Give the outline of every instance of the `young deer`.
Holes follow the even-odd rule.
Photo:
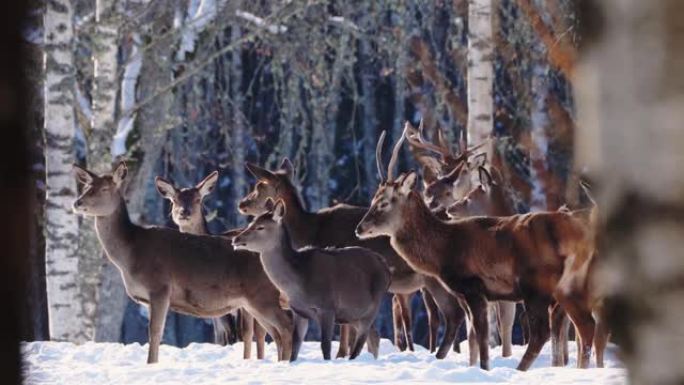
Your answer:
[[[123,196],[122,185],[127,174],[127,167],[122,161],[111,174],[98,175],[75,165],[74,170],[78,181],[85,185],[83,193],[74,203],[74,212],[94,217],[97,236],[108,258],[121,272],[127,294],[135,301],[148,306],[150,315],[148,364],[158,362],[158,353],[168,309],[185,314],[201,317],[219,317],[237,308],[245,308],[263,322],[280,347],[278,357],[281,361],[289,359],[292,345],[291,339],[293,327],[291,313],[281,310],[278,303],[279,292],[268,278],[258,260],[248,252],[234,250],[229,241],[221,237],[193,235],[162,227],[143,227],[131,223]]]
[[[532,329],[536,330],[518,367],[519,370],[527,370],[536,358],[550,334],[547,310],[554,298],[564,307],[579,330],[581,345],[578,367],[588,367],[594,328],[594,321],[586,304],[576,300],[578,293],[556,289],[570,267],[587,264],[593,251],[585,227],[569,214],[557,212],[528,214],[506,217],[474,217],[452,222],[444,222],[435,217],[415,190],[416,172],[410,172],[394,180],[390,167],[387,180],[381,182],[368,211],[357,227],[357,235],[363,239],[389,235],[392,245],[406,262],[416,270],[436,278],[455,295],[463,295],[472,318],[480,347],[480,364],[483,369],[489,369],[487,305],[488,300],[524,301]]]
[[[349,359],[357,358],[370,332],[374,331],[373,323],[377,315],[381,301],[390,283],[390,272],[382,256],[367,249],[358,247],[336,248],[324,248],[308,247],[297,250],[292,247],[292,241],[283,220],[286,210],[283,201],[278,201],[271,212],[259,216],[240,234],[232,240],[236,249],[247,250],[260,253],[260,259],[269,277],[281,291],[286,293],[294,315],[295,330],[292,357],[296,359],[308,326],[308,319],[317,319],[321,328],[321,346],[324,358],[329,361],[331,344],[335,322],[352,325],[356,332],[356,338]],[[379,338],[375,338],[370,349],[377,359]]]
[[[395,324],[403,324],[405,338],[412,351],[412,346],[410,310],[408,299],[411,294],[423,287],[431,295],[423,297],[434,301],[425,301],[431,327],[431,341],[436,340],[439,316],[438,311],[442,312],[446,323],[445,334],[437,354],[437,358],[444,358],[455,340],[458,329],[463,321],[465,314],[456,301],[435,279],[416,273],[394,250],[389,243],[388,239],[360,240],[354,235],[356,225],[366,212],[366,208],[347,205],[338,205],[313,213],[307,211],[292,181],[294,174],[294,168],[286,158],[280,170],[273,172],[248,163],[247,168],[258,180],[252,191],[239,203],[239,210],[246,215],[258,216],[270,210],[269,202],[282,200],[286,209],[284,220],[295,247],[315,246],[320,247],[333,247],[360,246],[377,252],[385,258],[392,273],[392,280],[389,291],[394,294],[396,299],[393,307]],[[340,350],[345,349],[344,337],[342,332]],[[401,322],[397,322],[398,317],[396,310],[400,310]],[[398,339],[398,331],[395,327],[395,344]],[[344,351],[337,355],[344,356]]]
[[[214,171],[193,187],[177,189],[173,184],[158,176],[154,179],[157,189],[160,194],[171,202],[172,207],[171,211],[173,220],[181,232],[199,235],[209,235],[205,217],[203,213],[202,204],[204,198],[214,190],[219,176],[218,172]],[[239,309],[239,314],[241,335],[244,343],[243,357],[247,359],[251,358],[252,343],[252,337],[256,335],[257,353],[257,359],[264,359],[264,352],[266,329],[255,320],[253,316],[243,309]],[[226,333],[224,325],[226,316],[212,319],[217,343],[221,341],[222,334]]]

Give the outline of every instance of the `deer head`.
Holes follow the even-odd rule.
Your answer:
[[[272,211],[267,212],[256,217],[240,234],[233,238],[233,245],[236,250],[245,250],[259,253],[268,250],[272,250],[279,246],[280,237],[274,236],[281,230],[282,220],[286,212],[285,204],[282,200],[278,200],[275,204],[268,197],[268,204],[273,208]]]
[[[466,216],[488,215],[491,216],[506,216],[515,214],[506,196],[501,177],[496,169],[492,168],[493,175],[483,166],[478,166],[479,185],[466,194],[464,197],[452,205],[447,210],[447,214],[452,218],[460,218]]]
[[[121,190],[128,171],[124,162],[120,162],[111,174],[98,175],[74,164],[73,168],[77,181],[84,185],[83,192],[73,204],[73,208],[76,213],[91,216],[107,216],[113,214],[121,204],[122,198]]]
[[[417,175],[413,170],[394,179],[394,171],[400,147],[405,139],[409,124],[408,122],[401,137],[394,147],[387,171],[387,179],[384,178],[381,163],[382,146],[385,138],[385,131],[381,135],[376,148],[376,158],[381,181],[378,189],[375,194],[368,211],[362,219],[356,229],[356,235],[362,239],[393,234],[395,229],[400,226],[403,219],[403,213],[401,209],[416,185]]]
[[[297,191],[292,182],[294,175],[294,167],[288,158],[285,158],[281,164],[280,169],[276,171],[271,171],[251,163],[247,163],[246,168],[257,180],[253,190],[240,201],[238,208],[243,215],[257,216],[265,213],[271,210],[275,201],[282,197],[281,194],[288,191]]]
[[[203,227],[205,220],[202,211],[202,205],[203,199],[215,189],[219,176],[218,171],[214,171],[206,177],[194,187],[178,189],[172,183],[159,176],[155,178],[156,187],[158,191],[162,196],[170,201],[172,205],[172,218],[182,231],[186,232],[186,229]]]

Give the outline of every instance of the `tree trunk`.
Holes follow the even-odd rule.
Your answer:
[[[468,12],[468,57],[467,90],[468,98],[467,141],[469,145],[475,145],[490,137],[493,127],[492,121],[493,111],[493,45],[494,47],[492,24],[492,0],[470,0]],[[492,146],[489,144],[487,152],[491,151]]]
[[[71,207],[77,195],[76,182],[71,171],[74,160],[73,141],[75,132],[74,95],[74,82],[75,70],[72,50],[73,36],[73,11],[71,2],[67,0],[56,0],[47,3],[44,22],[45,38],[45,121],[46,185],[47,192],[45,216],[46,240],[46,275],[47,283],[50,335],[53,340],[81,342],[91,339],[93,332],[93,325],[85,314],[84,304],[80,297],[80,278],[78,253],[79,227],[78,217],[72,213]]]
[[[92,97],[92,114],[91,129],[87,136],[87,160],[89,168],[97,172],[110,172],[112,164],[110,149],[115,131],[115,119],[117,88],[117,67],[118,29],[116,19],[115,0],[97,0],[95,10],[96,26],[93,38],[93,51],[94,79]],[[91,223],[83,226],[81,233],[81,244],[90,246],[79,250],[82,269],[90,284],[82,292],[86,293],[90,308],[94,309],[95,341],[118,342],[120,338],[124,302],[121,298],[123,291],[120,274],[104,256]]]
[[[602,265],[600,278],[595,283],[604,285],[610,322],[615,342],[621,346],[623,359],[629,370],[630,383],[659,385],[684,383],[684,284],[684,200],[684,130],[684,73],[681,65],[684,61],[684,3],[679,0],[645,1],[635,0],[582,1],[579,18],[585,31],[580,62],[577,69],[577,98],[580,117],[578,143],[578,164],[587,164],[600,185],[599,207],[606,224],[600,256]]]
[[[232,96],[232,110],[233,126],[231,142],[232,146],[232,162],[233,166],[232,179],[232,192],[234,200],[241,199],[244,195],[247,185],[245,174],[245,159],[246,155],[245,140],[245,125],[246,123],[244,114],[242,110],[243,104],[242,87],[243,74],[241,57],[242,51],[239,46],[233,50],[232,55],[230,77],[230,81]],[[231,42],[238,41],[241,37],[241,30],[238,24],[234,24],[231,28]],[[244,225],[246,221],[244,216],[240,215],[236,217],[236,226]]]

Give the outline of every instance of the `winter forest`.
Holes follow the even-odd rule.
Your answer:
[[[16,55],[2,81],[23,80],[18,100],[0,114],[13,114],[24,127],[21,141],[5,138],[7,160],[2,167],[3,185],[15,180],[24,188],[5,218],[26,218],[4,236],[24,251],[6,290],[18,299],[15,310],[25,383],[287,383],[431,382],[676,384],[684,380],[682,256],[684,108],[684,7],[679,1],[511,0],[284,0],[29,0],[4,16],[16,26]],[[277,360],[296,360],[290,368]]]

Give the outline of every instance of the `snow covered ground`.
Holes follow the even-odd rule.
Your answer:
[[[225,347],[209,344],[192,344],[183,349],[167,346],[161,347],[159,364],[145,365],[147,347],[136,344],[127,345],[103,343],[90,343],[78,346],[69,343],[43,342],[25,343],[23,347],[27,384],[110,385],[147,384],[249,384],[353,384],[364,383],[383,384],[412,383],[466,383],[555,384],[626,384],[626,374],[610,346],[607,353],[607,368],[582,370],[571,368],[550,368],[550,344],[547,345],[531,370],[522,374],[514,369],[525,349],[515,345],[513,358],[500,358],[500,348],[491,351],[493,369],[489,372],[467,366],[467,354],[450,353],[446,360],[437,360],[420,346],[416,352],[397,352],[388,340],[382,340],[380,359],[374,360],[370,354],[365,352],[356,361],[340,360],[325,363],[321,358],[319,343],[306,341],[297,363],[275,363],[275,345],[269,344],[265,361],[242,360],[242,344]],[[575,364],[574,344],[571,344],[571,366]],[[462,352],[468,349],[464,342]]]

